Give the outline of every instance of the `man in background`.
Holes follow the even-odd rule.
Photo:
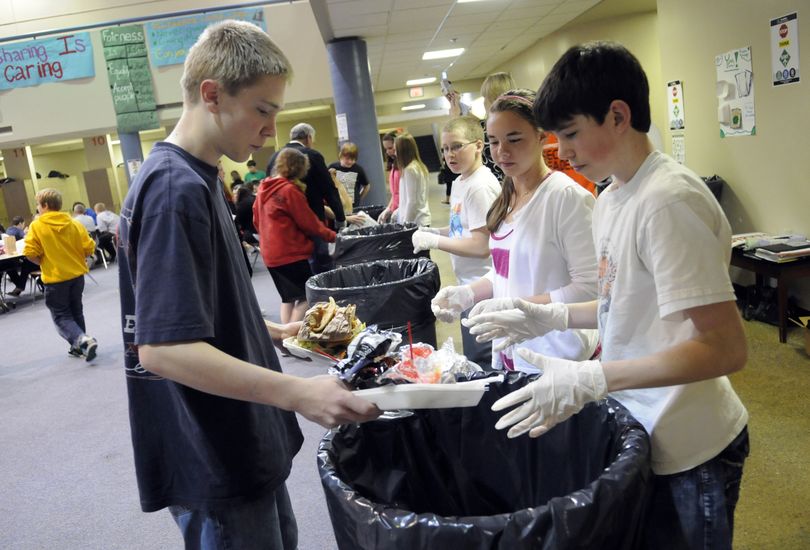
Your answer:
[[[116,255],[115,236],[117,233],[120,217],[112,211],[107,210],[105,204],[99,202],[93,207],[96,213],[99,248],[106,252],[110,261],[115,261]]]

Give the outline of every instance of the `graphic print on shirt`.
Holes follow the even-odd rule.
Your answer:
[[[497,247],[491,247],[491,255],[494,269],[496,274],[504,278],[508,279],[509,273],[509,263],[510,251],[511,250]],[[513,233],[514,229],[509,229],[511,230],[504,235],[498,235],[494,233],[491,234],[491,238],[496,241],[501,241],[507,238]]]
[[[615,282],[617,267],[616,263],[610,251],[611,250],[610,241],[606,239],[602,241],[600,248],[598,259],[598,324],[600,332],[604,331],[606,327],[607,316],[610,310],[613,286]]]
[[[461,202],[451,207],[451,210],[449,220],[449,238],[462,238],[463,234],[463,228],[461,220]]]
[[[345,172],[340,170],[336,170],[335,175],[339,182],[343,184],[347,191],[350,197],[354,197],[354,193],[356,184],[358,177],[358,173],[354,172]]]

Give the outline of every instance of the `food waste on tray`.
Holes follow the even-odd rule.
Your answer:
[[[344,307],[338,306],[334,299],[330,297],[328,302],[319,302],[310,307],[306,312],[295,342],[299,347],[329,356],[338,360],[345,358],[348,344],[366,327],[355,315],[356,306],[351,304]]]
[[[455,383],[458,379],[465,380],[483,369],[462,355],[456,354],[451,337],[437,351],[430,344],[418,343],[402,345],[402,337],[396,332],[379,329],[375,324],[359,332],[348,346],[348,356],[336,364],[330,371],[338,376],[354,389],[366,389],[391,384],[404,384],[419,383],[424,384]]]

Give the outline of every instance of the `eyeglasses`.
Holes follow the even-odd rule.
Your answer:
[[[455,143],[449,146],[443,146],[440,150],[443,155],[446,155],[452,153],[458,153],[461,149],[470,144],[474,143],[476,142],[467,142],[465,143]]]

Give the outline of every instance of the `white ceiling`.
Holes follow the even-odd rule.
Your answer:
[[[384,91],[403,87],[406,80],[428,76],[438,76],[446,68],[451,81],[486,76],[539,40],[598,4],[603,0],[484,0],[461,4],[454,0],[310,0],[315,13],[328,13],[328,22],[321,17],[318,24],[324,39],[358,36],[367,42],[372,81],[375,91]],[[464,47],[466,52],[456,58],[422,61],[424,51]]]

